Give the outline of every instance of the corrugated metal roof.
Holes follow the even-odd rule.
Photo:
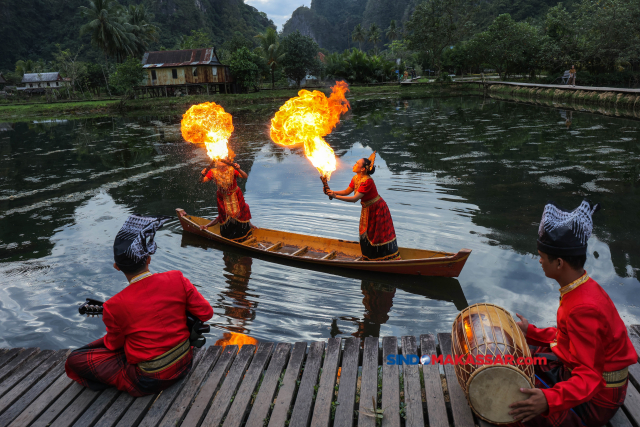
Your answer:
[[[49,72],[47,73],[36,73],[24,74],[22,81],[22,83],[29,83],[48,82],[62,80],[58,72]]]
[[[143,57],[142,62],[144,68],[160,68],[171,67],[205,65],[222,65],[219,61],[214,47],[204,49],[192,49],[182,50],[164,51],[146,52]]]

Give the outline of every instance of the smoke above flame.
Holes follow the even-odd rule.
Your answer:
[[[350,105],[344,94],[349,90],[346,82],[340,80],[332,89],[332,93],[328,99],[323,92],[317,91],[310,92],[306,90],[299,91],[298,96],[290,99],[283,105],[271,120],[270,136],[275,143],[288,147],[303,144],[305,155],[321,174],[329,179],[331,174],[336,168],[336,158],[333,150],[326,142],[323,137],[331,133],[340,120],[341,115],[349,110]]]
[[[232,116],[228,113],[220,106],[212,102],[208,102],[191,106],[183,116],[181,123],[181,130],[183,138],[188,142],[205,145],[209,157],[213,160],[219,160],[229,157],[230,151],[228,145],[228,141],[234,129],[232,122]]]

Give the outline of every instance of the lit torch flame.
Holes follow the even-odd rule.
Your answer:
[[[192,106],[183,116],[181,123],[181,131],[184,139],[189,142],[198,144],[202,143],[206,147],[208,156],[214,161],[229,158],[230,151],[228,145],[228,141],[234,129],[232,122],[232,116],[228,113],[220,106],[212,102],[207,102]]]
[[[303,143],[305,155],[322,176],[329,179],[331,174],[336,168],[336,158],[333,150],[322,137],[330,133],[340,121],[340,115],[351,107],[344,94],[349,90],[346,82],[342,81],[332,87],[332,95],[328,98],[320,91],[310,92],[306,90],[301,90],[296,97],[289,99],[279,110],[271,121],[271,127],[270,136],[275,143],[285,146],[292,146]]]
[[[254,338],[244,334],[232,332],[223,332],[223,338],[219,339],[215,342],[215,345],[225,347],[228,345],[237,345],[239,349],[246,344],[258,345],[258,340]]]

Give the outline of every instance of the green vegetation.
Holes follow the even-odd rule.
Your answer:
[[[263,57],[270,70],[272,89],[275,89],[275,80],[274,82],[276,68],[280,66],[285,56],[284,46],[279,41],[278,33],[272,28],[268,28],[264,34],[260,34],[255,37],[259,39],[260,43],[258,50]]]
[[[231,72],[239,85],[240,85],[242,92],[248,92],[249,88],[255,88],[258,84],[261,75],[260,64],[264,64],[262,58],[245,47],[242,47],[231,54],[229,65]]]
[[[325,58],[326,66],[326,73],[327,77],[335,79],[343,79],[351,83],[375,83],[395,80],[395,64],[378,55],[368,55],[360,50],[354,49],[345,51],[341,54],[335,53],[329,55]]]
[[[317,43],[309,37],[303,35],[297,31],[283,38],[282,43],[284,53],[284,57],[281,62],[283,67],[284,74],[290,79],[296,82],[297,87],[300,87],[301,81],[309,74],[318,74],[322,68],[322,64],[318,58],[319,47]]]

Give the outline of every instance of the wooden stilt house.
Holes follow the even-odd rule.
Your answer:
[[[147,52],[143,55],[142,64],[146,72],[145,81],[139,89],[149,94],[157,96],[163,96],[211,93],[235,93],[237,89],[228,67],[220,62],[217,56],[215,48]]]

